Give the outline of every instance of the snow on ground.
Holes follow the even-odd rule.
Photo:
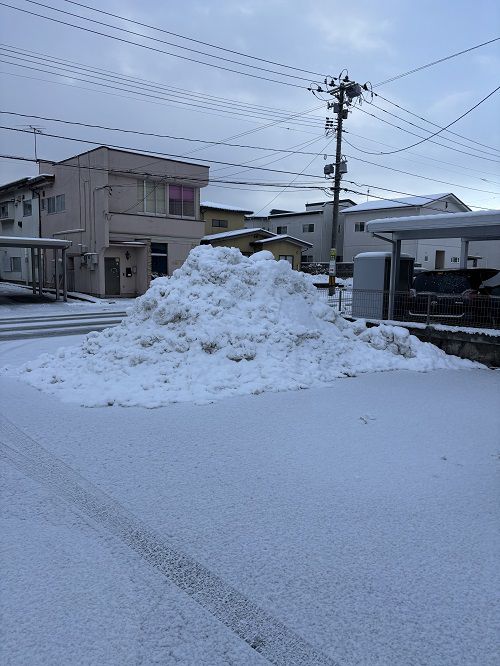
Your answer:
[[[15,297],[31,297],[32,291],[24,286],[10,283],[0,282],[0,318],[53,315],[77,314],[100,311],[104,312],[111,311],[126,310],[134,304],[135,299],[128,299],[116,298],[102,299],[82,294],[83,300],[54,301],[50,293],[47,297],[50,301],[37,302],[37,297],[33,296],[33,301],[23,303],[15,302]]]
[[[61,402],[14,378],[1,376],[0,439],[22,453],[31,437],[51,456],[79,475],[81,487],[91,484],[115,500],[174,547],[202,564],[341,666],[400,666],[497,665],[499,523],[498,519],[499,409],[500,372],[487,370],[439,371],[424,373],[400,371],[335,380],[330,386],[303,391],[232,397],[210,405],[172,404],[153,411],[134,407],[93,410]],[[50,475],[35,482],[7,459],[2,466],[2,578],[0,594],[3,631],[0,660],[8,666],[48,664],[85,664],[103,666],[130,664],[246,665],[268,663],[253,649],[105,528],[102,522],[84,515],[75,503],[63,501],[64,478]],[[76,338],[2,342],[0,361],[19,365],[63,344],[80,344]],[[13,427],[25,434],[16,440],[9,433]]]
[[[434,346],[421,342],[402,328],[383,325],[368,329],[362,324],[350,324],[319,298],[316,290],[302,273],[293,270],[287,261],[276,262],[270,252],[258,252],[247,259],[237,249],[200,246],[192,251],[183,266],[171,277],[156,279],[146,294],[137,299],[127,318],[117,327],[89,334],[78,349],[60,350],[56,355],[41,357],[21,368],[21,377],[34,386],[54,394],[64,400],[90,406],[114,405],[157,407],[171,402],[186,401],[206,402],[229,396],[301,389],[330,384],[337,377],[350,377],[362,373],[401,369],[424,371],[446,368],[474,368],[477,364],[449,356]]]

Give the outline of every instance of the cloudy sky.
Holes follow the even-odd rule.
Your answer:
[[[212,184],[202,192],[202,199],[243,206],[256,212],[266,212],[271,207],[300,210],[308,202],[326,198],[321,188],[329,185],[322,176],[324,164],[334,160],[334,141],[324,133],[326,103],[307,90],[310,85],[346,69],[353,80],[372,83],[377,96],[354,108],[345,124],[344,147],[349,166],[343,196],[362,202],[368,194],[397,199],[399,192],[418,194],[453,192],[471,206],[500,208],[500,91],[446,131],[420,145],[392,155],[377,155],[414,144],[455,119],[500,85],[500,41],[388,83],[383,82],[402,73],[500,35],[500,4],[495,0],[390,0],[349,2],[334,0],[185,0],[181,3],[168,0],[81,0],[81,4],[59,0],[8,0],[0,5],[0,70],[2,97],[1,110],[25,116],[2,113],[0,126],[19,130],[31,125],[43,128],[38,138],[38,157],[56,161],[93,147],[88,141],[180,156],[210,164]],[[34,148],[32,135],[1,128],[1,153],[32,158]],[[37,172],[36,164],[2,158],[0,162],[0,183]],[[50,118],[184,138],[177,140],[55,122]],[[161,29],[154,30],[123,19],[130,19]],[[204,141],[238,144],[243,147],[209,144]],[[50,137],[51,133],[86,142]]]

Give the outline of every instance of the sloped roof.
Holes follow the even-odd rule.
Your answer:
[[[261,228],[252,228],[250,229],[242,229],[226,232],[208,235],[204,236],[201,240],[206,242],[210,242],[212,240],[218,240],[228,238],[254,234],[259,233],[265,237],[270,237],[276,235],[268,231]]]
[[[253,211],[249,210],[239,207],[226,204],[222,204],[214,202],[207,201],[203,201],[200,205],[201,208],[212,208],[218,210],[222,210],[234,212],[240,212],[249,215],[253,214]]]
[[[343,214],[348,214],[372,210],[393,208],[418,207],[427,205],[447,197],[452,196],[465,206],[453,193],[438,193],[407,197],[394,197],[394,201],[380,200],[366,202],[349,207],[342,211]]]
[[[254,241],[254,244],[265,244],[274,242],[279,241],[286,241],[305,247],[312,247],[313,244],[311,243],[286,234],[282,234],[278,235],[275,235],[272,237]]]

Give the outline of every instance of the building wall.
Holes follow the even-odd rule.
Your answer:
[[[38,218],[38,197],[30,188],[23,188],[0,196],[0,203],[8,203],[9,218],[0,220],[0,235],[19,237],[39,237]],[[27,283],[31,281],[31,254],[29,249],[19,248],[0,248],[0,278],[6,281]],[[31,215],[24,215],[24,207],[23,202],[31,202]],[[20,270],[10,270],[15,267],[20,262]],[[19,262],[11,260],[17,258],[21,261]]]
[[[294,244],[284,241],[278,241],[266,243],[260,247],[258,246],[256,250],[260,249],[270,251],[276,260],[279,260],[280,256],[293,256],[293,268],[299,270],[300,270],[301,264],[302,248]]]
[[[383,218],[394,218],[403,216],[437,214],[446,210],[453,212],[464,212],[465,208],[456,204],[453,198],[449,197],[442,201],[429,203],[429,206],[396,208],[381,208],[363,211],[343,212],[342,215],[344,235],[343,250],[343,261],[352,261],[354,256],[362,252],[377,251],[386,251],[390,248],[390,244],[372,236],[372,234],[365,231],[355,231],[355,224],[360,223],[366,223],[371,220]],[[407,253],[415,257],[417,263],[428,269],[434,268],[436,250],[443,250],[445,254],[444,268],[457,268],[460,264],[452,262],[452,258],[460,257],[460,239],[430,239],[419,241],[406,241],[402,243],[402,252]]]
[[[144,293],[148,286],[151,273],[150,251],[120,247],[120,243],[143,241],[149,248],[150,242],[166,244],[168,248],[168,273],[170,274],[183,263],[191,249],[199,244],[205,230],[205,223],[200,219],[199,200],[199,187],[208,184],[208,167],[113,150],[102,147],[53,166],[44,162],[40,166],[40,172],[55,174],[55,182],[42,193],[44,198],[65,194],[65,211],[49,214],[46,204],[42,214],[42,234],[72,240],[72,246],[68,252],[70,263],[74,264],[74,285],[76,290],[99,296],[105,296],[105,256],[120,256],[120,266],[126,267],[132,265],[136,271],[133,278],[122,275],[122,296]],[[147,178],[158,183],[158,187],[181,184],[195,189],[194,217],[175,216],[165,213],[157,215],[143,212],[144,205],[138,196],[138,181],[143,181],[145,172],[159,176]],[[136,264],[126,263],[122,258],[128,250]],[[87,263],[82,256],[87,253],[95,255],[95,262]],[[168,212],[168,190],[165,190],[166,207]],[[46,276],[50,282],[50,270]],[[116,253],[110,255],[109,248]]]
[[[245,229],[245,214],[242,212],[221,210],[213,208],[203,207],[201,211],[201,216],[205,223],[205,228],[204,235],[209,235],[242,229]],[[227,227],[213,226],[213,220],[223,220],[227,222]]]
[[[270,232],[278,233],[278,227],[286,227],[287,229],[285,233],[301,240],[312,243],[312,247],[304,250],[304,254],[308,255],[313,257],[312,261],[320,262],[325,252],[325,247],[327,239],[331,234],[331,215],[328,223],[325,224],[326,217],[324,211],[315,211],[311,213],[297,213],[292,215],[272,216],[269,219]],[[303,232],[303,225],[314,224],[314,232]]]
[[[248,236],[229,238],[222,238],[219,240],[214,239],[209,243],[215,247],[234,247],[240,250],[243,254],[250,255],[261,250],[267,250],[271,252],[277,261],[280,255],[292,255],[294,258],[294,269],[300,269],[301,248],[295,244],[284,241],[270,243],[266,243],[261,247],[251,244],[263,237],[258,234],[253,234]]]

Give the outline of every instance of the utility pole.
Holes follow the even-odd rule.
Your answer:
[[[334,96],[335,102],[327,102],[327,109],[333,109],[336,116],[336,124],[334,129],[332,119],[327,118],[325,127],[326,135],[336,132],[336,148],[335,163],[325,165],[324,170],[325,177],[333,177],[334,183],[332,188],[334,193],[329,271],[329,296],[335,295],[336,281],[337,235],[339,223],[339,207],[341,179],[343,174],[347,173],[347,161],[342,158],[342,141],[343,123],[348,117],[349,108],[357,98],[362,97],[362,90],[368,90],[368,84],[361,85],[349,79],[347,74],[343,77],[325,79],[323,88],[321,85],[312,86],[308,89],[317,97],[321,92]]]
[[[332,225],[331,244],[329,270],[329,295],[334,295],[336,286],[336,268],[337,246],[337,238],[339,211],[340,185],[341,181],[342,141],[342,131],[344,115],[344,108],[345,90],[342,84],[341,84],[338,96],[338,103],[334,106],[337,110],[336,141],[336,152],[334,178],[334,195]]]

